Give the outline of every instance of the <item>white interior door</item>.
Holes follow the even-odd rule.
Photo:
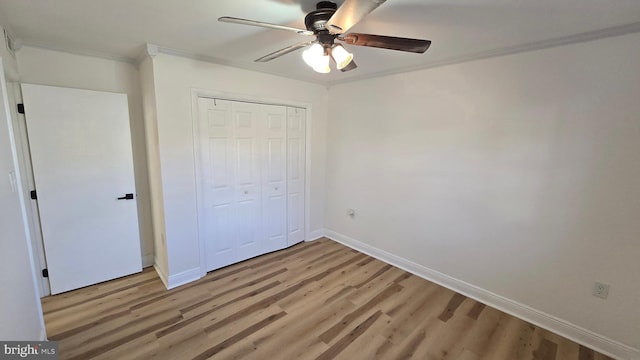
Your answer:
[[[22,88],[26,119],[46,257],[52,295],[141,271],[141,254],[140,247],[127,99],[126,94],[121,94],[46,86],[23,84]]]
[[[287,190],[287,246],[291,246],[304,240],[305,236],[305,178],[306,168],[305,164],[306,156],[306,109],[288,107],[287,112]]]

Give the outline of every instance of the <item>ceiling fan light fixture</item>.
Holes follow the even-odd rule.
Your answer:
[[[303,52],[302,56],[305,63],[314,69],[314,71],[321,73],[327,73],[331,71],[329,65],[330,59],[329,55],[325,49],[321,44],[317,43],[311,46]]]
[[[312,67],[314,71],[318,72],[319,73],[327,73],[331,72],[329,64],[330,62],[330,58],[328,54],[326,54],[319,57],[317,62],[315,66]]]
[[[336,44],[331,48],[331,54],[335,62],[338,69],[342,69],[351,63],[353,59],[353,54],[348,52],[342,45]]]
[[[314,67],[319,64],[324,53],[324,49],[322,45],[318,43],[312,45],[301,54],[305,63],[311,67]]]

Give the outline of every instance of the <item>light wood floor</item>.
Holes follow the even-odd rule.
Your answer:
[[[486,359],[609,359],[604,356],[568,340],[329,240],[322,239],[256,258],[209,273],[205,278],[167,292],[154,271],[149,269],[135,275],[42,299],[49,340],[59,341],[60,359],[296,359],[446,359],[463,360]]]

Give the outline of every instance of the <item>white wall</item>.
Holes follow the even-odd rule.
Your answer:
[[[4,28],[0,25],[0,55],[3,59],[4,68],[4,72],[7,82],[12,82],[17,80],[19,76],[18,71],[17,61],[13,53],[12,55],[8,49],[4,40]]]
[[[0,340],[43,340],[45,335],[41,306],[36,288],[36,283],[31,249],[29,245],[29,234],[26,222],[26,210],[21,195],[21,181],[17,163],[17,156],[11,125],[8,100],[4,74],[2,70],[2,59],[0,56],[0,205],[0,222],[2,251],[0,251],[0,315]]]
[[[155,256],[154,263],[156,269],[162,280],[167,284],[168,270],[168,260],[165,237],[164,211],[162,183],[160,165],[159,144],[158,140],[154,72],[152,58],[148,57],[142,60],[139,67],[144,117],[144,124],[147,152],[147,167],[148,171],[152,229],[153,233],[154,252]]]
[[[294,102],[311,104],[311,129],[312,133],[310,146],[311,156],[310,195],[311,215],[309,227],[311,231],[323,228],[324,171],[325,161],[325,129],[328,93],[324,87],[294,80],[163,54],[153,57],[153,64],[157,110],[157,119],[166,229],[166,239],[170,278],[187,280],[200,268],[196,205],[196,182],[194,168],[194,150],[191,107],[192,103],[191,92],[194,88],[244,96],[271,99],[287,103]]]
[[[620,343],[640,349],[640,220],[640,67],[640,33],[624,36],[333,86],[330,91],[327,174],[326,227],[337,236],[358,241],[531,308]],[[595,280],[612,285],[608,300],[591,297],[591,287]],[[348,207],[357,210],[354,220],[345,215]]]
[[[146,155],[145,134],[142,109],[142,102],[139,73],[135,65],[119,61],[78,55],[32,47],[24,47],[17,52],[18,65],[20,74],[20,82],[83,89],[124,93],[128,94],[131,127],[138,209],[143,265],[147,266],[153,263],[154,246],[152,236],[151,214],[149,184]]]

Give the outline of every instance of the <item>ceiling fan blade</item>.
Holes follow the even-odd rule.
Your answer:
[[[341,34],[347,31],[372,11],[387,0],[345,0],[343,4],[341,5],[327,22],[326,27],[332,34]]]
[[[358,67],[356,63],[352,60],[348,65],[341,69],[340,70],[341,72],[345,72],[356,69]]]
[[[260,58],[255,60],[255,62],[267,62],[297,50],[310,45],[314,43],[313,40],[312,42],[300,43],[295,45],[289,46],[271,53]]]
[[[396,37],[367,34],[351,33],[345,35],[339,36],[338,39],[341,40],[350,45],[363,46],[380,48],[410,52],[419,53],[423,53],[428,49],[432,42],[428,40]]]
[[[275,24],[245,19],[225,16],[219,18],[218,21],[222,22],[239,24],[248,25],[267,28],[283,30],[296,32],[301,35],[314,35],[313,31]]]

